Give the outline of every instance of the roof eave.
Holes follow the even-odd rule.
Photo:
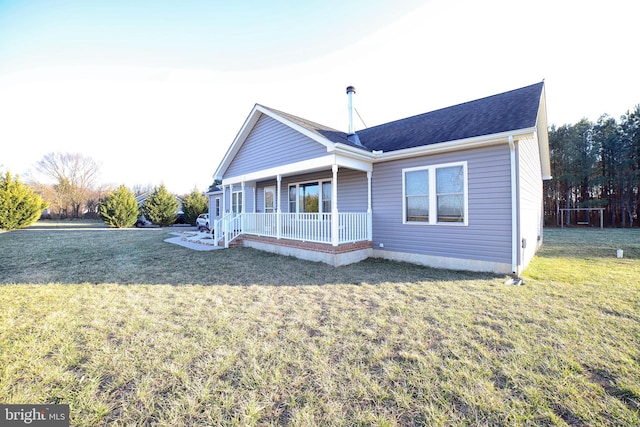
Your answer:
[[[341,143],[335,143],[333,149],[328,150],[337,154],[342,154],[347,155],[351,157],[358,158],[362,160],[368,160],[370,161],[376,157],[372,152],[367,150],[368,149],[354,147],[350,145]]]
[[[378,162],[403,159],[420,155],[429,155],[484,147],[501,144],[508,142],[509,135],[516,139],[535,134],[536,127],[527,128],[480,136],[438,143],[394,151],[378,153],[374,152],[375,162]]]
[[[550,152],[548,136],[548,127],[546,105],[546,98],[544,84],[543,86],[538,111],[538,115],[536,120],[537,136],[539,152],[541,164],[542,180],[548,180],[552,179],[550,156]]]

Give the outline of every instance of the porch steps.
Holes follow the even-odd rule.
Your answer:
[[[242,241],[242,237],[238,237],[229,242],[229,248],[233,248],[242,247],[243,245]],[[218,242],[218,246],[222,247],[223,249],[225,246],[225,240],[223,239]]]

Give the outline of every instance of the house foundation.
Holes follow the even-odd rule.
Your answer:
[[[322,262],[336,267],[356,263],[368,258],[372,255],[372,241],[362,241],[335,246],[328,244],[292,240],[250,235],[244,235],[235,240],[242,242],[242,246],[287,256],[293,256],[300,259],[317,262]]]

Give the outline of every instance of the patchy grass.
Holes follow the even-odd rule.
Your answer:
[[[246,249],[198,252],[162,242],[170,230],[94,230],[79,232],[19,231],[0,235],[0,334],[0,403],[69,403],[73,425],[230,425],[369,425],[388,426],[421,425],[592,425],[631,426],[640,424],[640,262],[640,230],[547,230],[545,245],[525,275],[526,286],[507,286],[502,276],[441,270],[377,260],[336,268]],[[615,248],[624,244],[625,259],[615,259]]]

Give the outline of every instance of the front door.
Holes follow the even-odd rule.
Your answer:
[[[264,213],[274,213],[276,210],[276,192],[275,187],[266,187],[264,190]]]

